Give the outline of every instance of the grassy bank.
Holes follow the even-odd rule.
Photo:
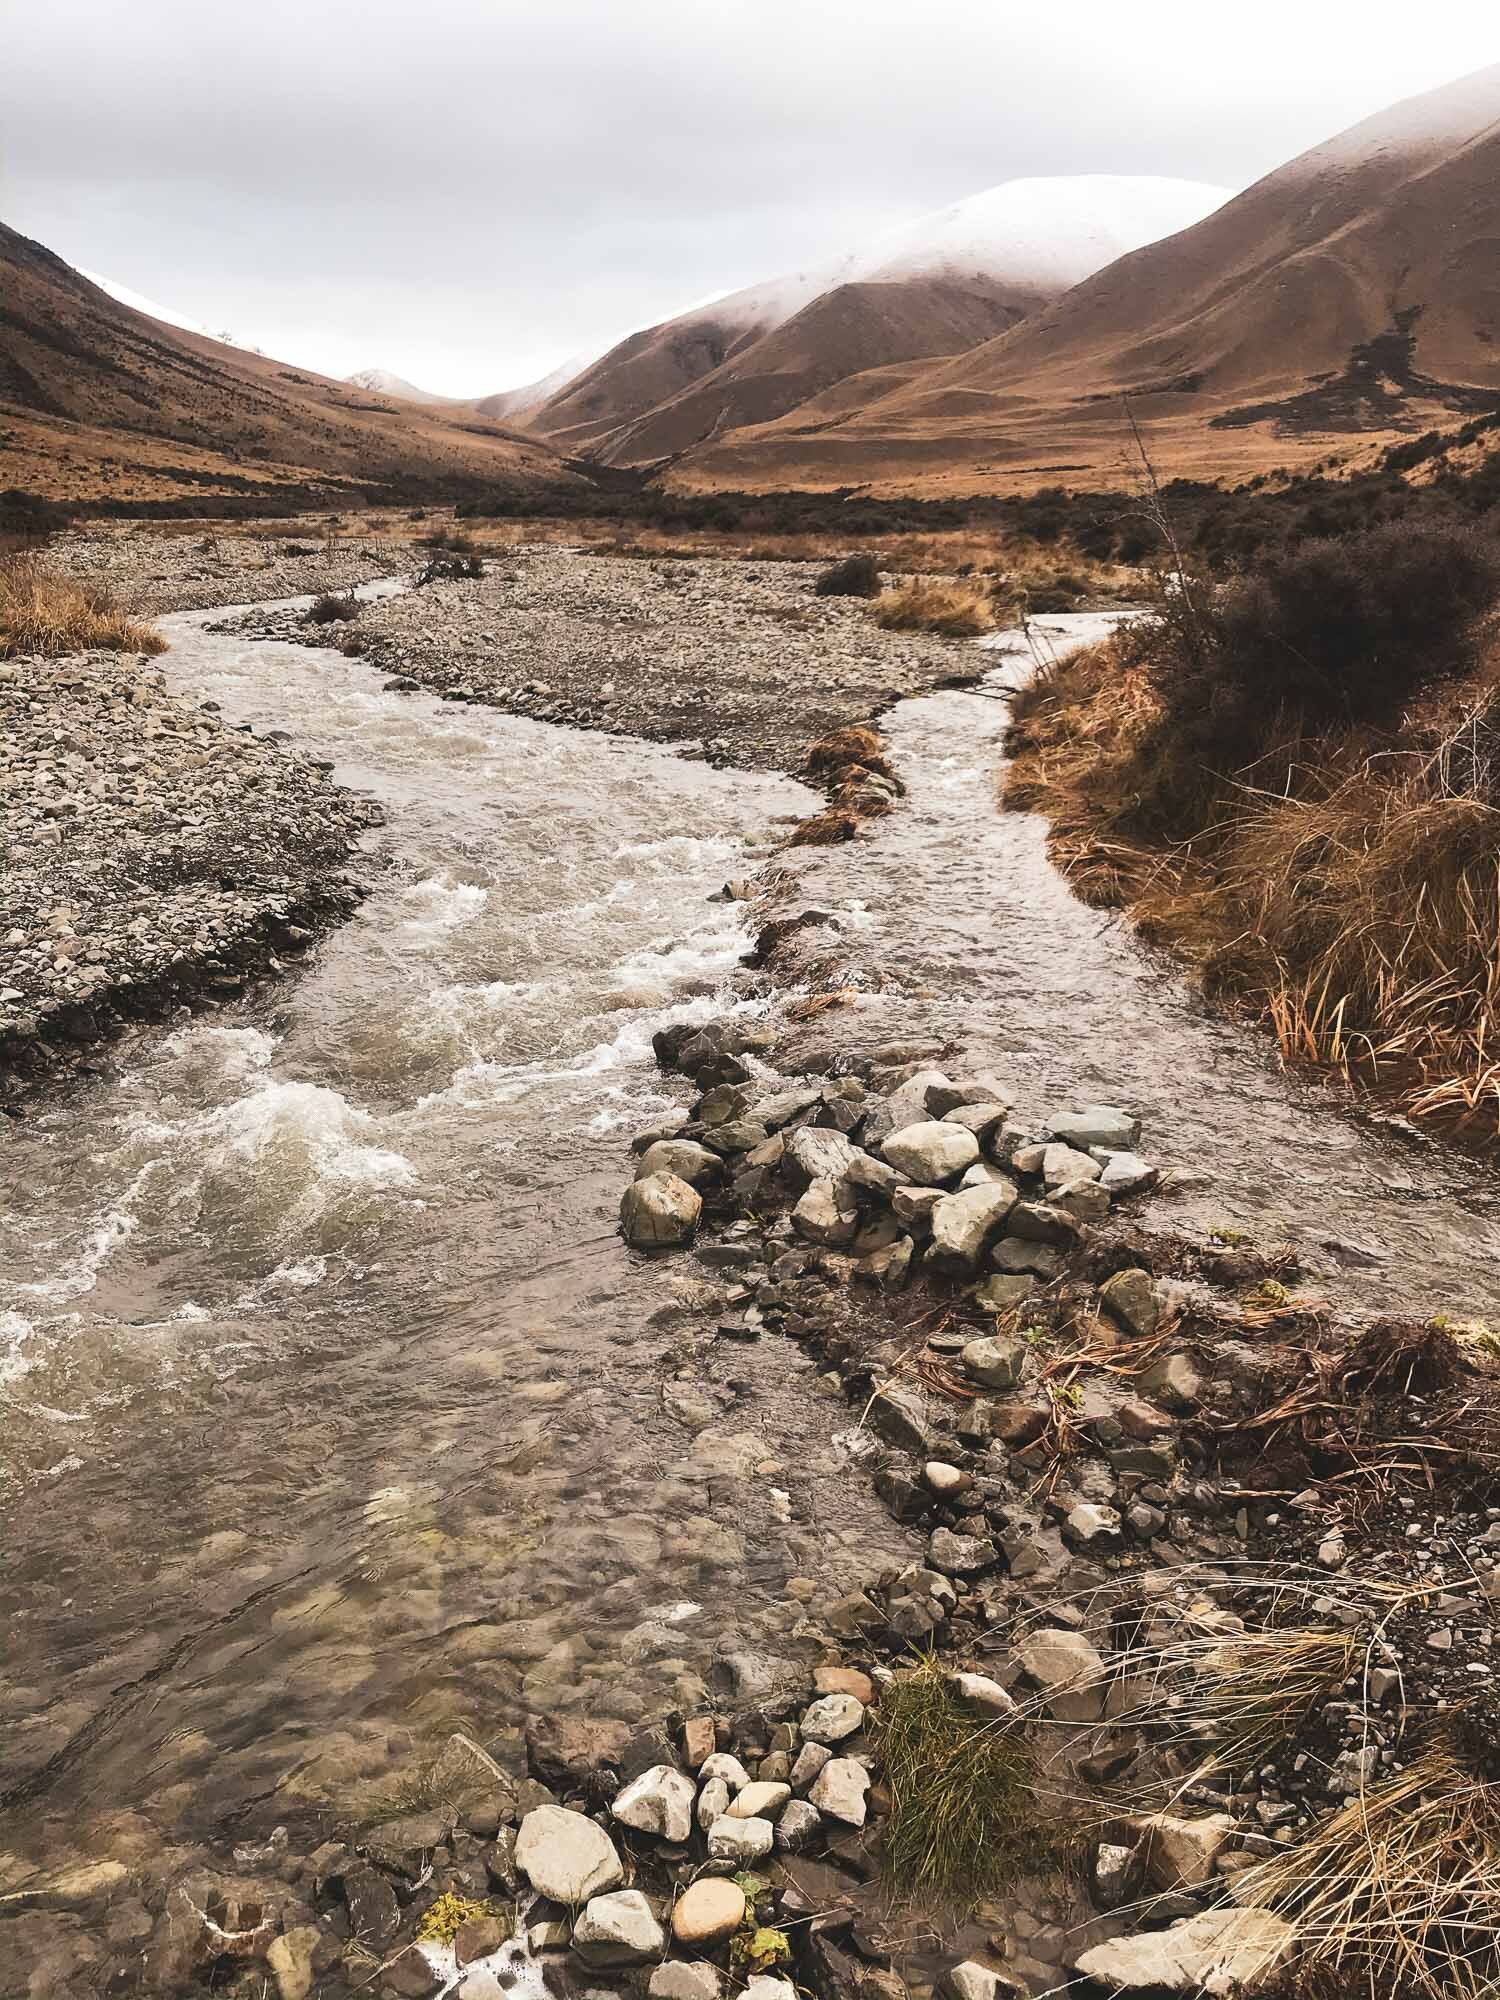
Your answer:
[[[1155,613],[1125,634],[1044,670],[1015,703],[1004,803],[1048,815],[1054,856],[1088,901],[1126,907],[1149,937],[1192,960],[1208,993],[1270,1027],[1288,1060],[1324,1065],[1409,1115],[1492,1144],[1500,1137],[1500,631],[1500,554],[1493,539],[1458,523],[1370,530],[1277,553],[1225,585],[1183,574],[1162,591]]]
[[[153,655],[165,649],[166,641],[151,627],[125,614],[103,586],[79,583],[51,571],[33,555],[17,555],[0,560],[0,659],[30,654],[52,657],[93,648]]]

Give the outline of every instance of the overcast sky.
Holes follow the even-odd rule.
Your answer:
[[[1393,101],[1500,59],[1494,0],[1268,0],[1228,7],[1205,0],[428,0],[0,0],[0,217],[75,262],[277,355],[335,374],[381,365],[440,392],[476,395],[529,380],[568,356],[711,295],[832,254],[886,226],[1017,176],[1099,172],[1157,174],[1242,187],[1307,146]]]

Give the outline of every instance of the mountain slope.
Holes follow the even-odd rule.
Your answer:
[[[206,503],[255,506],[359,496],[405,498],[501,487],[523,490],[569,478],[547,446],[472,415],[370,402],[367,393],[155,320],[110,296],[43,247],[0,224],[0,488],[16,486],[67,501],[130,505]]]
[[[1437,425],[1500,398],[1500,65],[1384,112],[1289,163],[1190,229],[1120,259],[1008,334],[893,386],[877,383],[832,415],[809,410],[715,443],[674,470],[685,486],[837,486],[866,482],[903,490],[960,491],[1066,475],[1073,486],[1118,483],[1126,438],[1120,400],[1126,392],[1160,471],[1198,476],[1242,474],[1313,460],[1348,442]]]
[[[1125,249],[1197,219],[1226,198],[1225,191],[1183,182],[1107,177],[1016,181],[894,229],[834,261],[757,285],[628,337],[529,415],[528,423],[562,447],[611,463],[650,464],[738,426],[766,422],[862,370],[963,351],[1009,328]]]
[[[351,387],[413,403],[431,405],[453,404],[461,400],[421,389],[390,371],[371,367],[344,378],[345,383]]]

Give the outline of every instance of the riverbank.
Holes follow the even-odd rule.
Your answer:
[[[227,726],[212,709],[169,693],[160,667],[141,656],[96,652],[58,659],[22,658],[0,663],[0,772],[4,781],[4,890],[0,913],[0,1095],[13,1098],[29,1083],[75,1066],[131,1024],[167,1020],[177,1008],[225,1003],[302,951],[320,927],[349,913],[361,891],[347,869],[363,831],[380,818],[372,804],[331,783],[326,767],[283,740],[267,740]]]

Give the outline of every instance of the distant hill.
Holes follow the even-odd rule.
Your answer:
[[[1177,181],[1088,176],[1012,182],[891,231],[825,264],[755,285],[626,338],[525,414],[528,425],[566,450],[613,464],[651,464],[743,426],[771,421],[861,371],[955,354],[983,343],[1049,303],[1119,253],[1196,220],[1227,198],[1226,190]]]
[[[502,487],[520,491],[572,481],[549,446],[463,409],[449,417],[436,407],[401,407],[361,390],[162,322],[102,290],[44,247],[0,224],[0,488],[17,487],[63,501],[182,507],[197,503],[244,506],[347,497],[416,498]]]
[[[463,399],[446,397],[419,388],[392,372],[377,368],[371,368],[353,373],[344,379],[348,386],[414,403],[432,405],[451,404]]]
[[[860,378],[774,422],[717,439],[673,468],[673,481],[689,487],[870,487],[941,494],[1061,481],[1076,487],[1118,483],[1126,447],[1121,398],[1127,395],[1160,472],[1213,478],[1308,464],[1339,449],[1453,422],[1500,402],[1500,64],[1381,113],[1284,166],[1189,229],[1122,257],[1010,331],[960,356],[886,377]]]

